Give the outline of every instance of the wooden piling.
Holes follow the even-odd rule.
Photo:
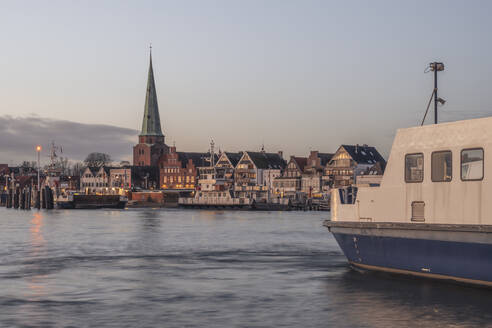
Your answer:
[[[41,208],[46,209],[46,190],[47,189],[43,188],[41,190]]]

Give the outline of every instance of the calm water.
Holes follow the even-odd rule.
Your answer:
[[[111,327],[389,327],[402,326],[443,327],[492,326],[492,291],[460,286],[371,273],[362,273],[351,270],[333,238],[321,224],[328,212],[230,212],[163,210],[93,211],[35,211],[25,212],[0,208],[0,283],[0,326]]]

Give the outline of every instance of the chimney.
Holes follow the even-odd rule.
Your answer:
[[[278,151],[278,155],[283,159],[283,151],[279,150],[281,151]]]

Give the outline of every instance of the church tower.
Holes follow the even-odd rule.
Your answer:
[[[133,150],[133,164],[136,166],[156,166],[159,158],[163,154],[168,152],[168,148],[165,142],[165,137],[162,132],[161,127],[158,104],[152,62],[152,54],[150,51],[150,60],[147,85],[143,119],[141,132],[138,137],[138,143]]]

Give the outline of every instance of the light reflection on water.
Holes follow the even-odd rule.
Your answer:
[[[233,327],[380,327],[411,326],[458,327],[489,326],[492,319],[489,308],[492,291],[428,281],[351,270],[334,240],[322,225],[327,213],[319,212],[252,212],[155,210],[99,211],[15,211],[1,208],[0,273],[2,292],[0,299],[0,326],[48,326],[181,327],[186,326]]]

